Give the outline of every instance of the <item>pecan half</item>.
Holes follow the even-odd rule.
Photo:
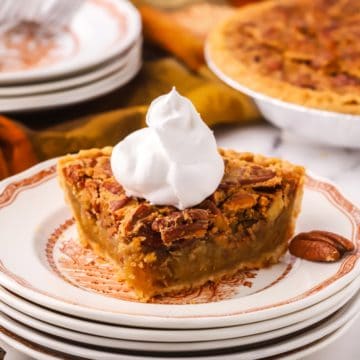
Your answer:
[[[247,166],[236,168],[230,169],[229,173],[225,179],[225,183],[234,183],[244,185],[253,185],[267,182],[268,181],[276,176],[276,174],[273,170],[263,167],[256,165],[251,166]]]
[[[160,232],[162,241],[167,245],[168,245],[175,241],[183,239],[191,239],[199,237],[199,238],[204,237],[209,225],[209,215],[208,211],[200,209],[189,209],[179,212],[174,212],[167,216],[154,220],[152,224],[152,230]]]
[[[103,187],[108,191],[113,194],[120,194],[125,191],[123,189],[123,188],[118,182],[111,180],[109,181],[107,181],[103,182]]]
[[[221,214],[221,212],[219,208],[218,208],[214,202],[208,199],[207,199],[198,205],[199,208],[206,210],[208,210],[211,214],[216,215]]]
[[[341,253],[350,252],[354,250],[355,248],[354,244],[349,240],[342,236],[338,234],[326,231],[311,231],[310,234],[311,236],[315,236],[324,241],[331,242],[337,247],[340,252]]]
[[[130,233],[134,228],[137,223],[137,222],[141,222],[145,218],[153,212],[153,208],[151,206],[144,204],[139,204],[134,210],[131,215],[129,219],[124,226],[126,233]]]
[[[68,182],[74,185],[79,189],[80,189],[84,188],[85,184],[86,176],[81,164],[72,164],[74,165],[69,165],[64,168],[63,171],[64,176]]]
[[[225,217],[220,210],[215,204],[214,202],[208,199],[207,199],[197,206],[200,208],[208,211],[209,215],[211,215],[211,221],[213,222],[213,226],[212,231],[213,232],[225,231],[228,227],[228,223]]]
[[[354,250],[354,244],[349,240],[340,235],[331,232],[315,230],[317,231],[305,232],[299,234],[294,237],[289,246],[289,250],[292,255],[311,261],[328,262],[333,262],[338,260],[347,252]]]
[[[258,166],[252,166],[250,169],[249,173],[244,173],[242,177],[239,178],[239,183],[243,185],[247,185],[254,184],[267,181],[275,177],[276,173],[270,169],[265,168]]]
[[[110,161],[111,160],[107,159],[101,163],[101,168],[103,173],[107,175],[109,177],[113,175],[111,167]]]
[[[246,193],[247,192],[238,192],[231,196],[224,204],[224,208],[228,209],[227,210],[236,212],[237,211],[250,208],[254,206],[257,202],[256,198],[254,195]]]
[[[130,197],[125,196],[117,200],[114,200],[110,201],[109,205],[109,209],[112,211],[115,211],[125,206],[131,199]]]

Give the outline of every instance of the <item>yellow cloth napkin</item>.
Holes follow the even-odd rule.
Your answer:
[[[154,98],[171,90],[172,86],[176,86],[177,90],[183,95],[189,98],[193,103],[205,122],[210,126],[233,123],[245,123],[259,119],[259,114],[250,100],[240,93],[229,88],[214,78],[193,74],[175,60],[169,58],[145,63],[139,75],[129,84],[114,94],[118,98],[119,110],[112,111],[72,121],[46,130],[34,132],[28,132],[30,141],[38,159],[42,160],[87,148],[98,147],[115,144],[131,132],[145,126],[145,117],[148,105]]]

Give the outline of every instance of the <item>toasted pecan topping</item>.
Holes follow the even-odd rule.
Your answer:
[[[239,167],[232,168],[224,179],[225,183],[233,183],[242,185],[246,186],[247,185],[252,185],[256,184],[263,183],[275,177],[276,173],[272,170],[268,168],[255,165],[251,166],[247,166]]]
[[[279,179],[281,185],[281,177],[276,175],[280,164],[261,157],[248,154],[240,154],[222,150],[225,162],[225,173],[223,182],[213,194],[196,207],[179,211],[172,207],[166,206],[154,206],[146,201],[126,196],[124,189],[113,177],[108,156],[98,156],[97,161],[93,161],[89,158],[81,158],[65,166],[63,171],[68,173],[67,180],[76,186],[87,203],[90,199],[91,215],[95,218],[101,218],[102,224],[114,237],[118,236],[129,244],[137,238],[145,249],[152,249],[162,247],[166,248],[178,244],[183,240],[192,240],[198,238],[212,238],[220,236],[228,238],[239,232],[241,222],[241,229],[249,228],[263,216],[263,210],[270,205],[275,194],[259,194],[259,189],[278,189],[286,199],[288,193],[284,185],[280,190],[277,186]],[[101,215],[106,212],[106,216]]]
[[[209,214],[206,210],[198,209],[187,209],[183,211],[174,212],[167,216],[161,218],[157,218],[152,224],[152,229],[155,231],[160,232],[162,241],[168,245],[175,241],[196,238],[200,238],[204,236],[209,225]]]
[[[239,183],[243,185],[256,184],[258,183],[267,181],[275,177],[276,173],[270,169],[265,168],[258,166],[255,165],[248,168],[244,168],[244,170],[242,174],[243,175],[239,177]]]
[[[73,184],[78,188],[83,188],[85,183],[85,176],[84,178],[85,173],[82,165],[80,164],[71,164],[73,165],[69,165],[63,169],[63,171],[64,175],[67,180],[68,181]]]
[[[131,199],[131,198],[126,196],[118,200],[112,200],[109,205],[109,207],[111,211],[115,211],[125,206]]]
[[[113,180],[114,181],[107,181],[103,183],[103,187],[107,190],[113,194],[119,194],[123,192],[123,187],[117,182]]]
[[[210,215],[211,220],[210,221],[212,226],[211,231],[213,233],[222,232],[227,230],[229,226],[227,221],[226,218],[222,212],[216,205],[212,200],[206,199],[199,206],[199,208],[206,210],[207,210]]]
[[[246,193],[247,192],[237,192],[228,199],[224,204],[224,208],[228,209],[227,210],[236,212],[237,211],[253,207],[257,202],[257,198],[255,195]]]
[[[107,161],[104,161],[101,165],[102,171],[103,171],[105,175],[110,176],[112,176],[112,171],[110,161],[110,159],[107,159]]]
[[[126,223],[124,227],[126,232],[129,233],[133,230],[136,224],[136,223],[145,218],[153,212],[153,210],[152,206],[143,203],[136,207],[135,207],[134,211],[131,214],[129,219]]]
[[[200,208],[206,210],[208,210],[211,214],[216,215],[221,214],[221,212],[219,208],[218,208],[214,202],[208,199],[207,199],[202,202],[202,203],[197,206]]]

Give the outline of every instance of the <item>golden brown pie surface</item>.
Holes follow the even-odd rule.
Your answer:
[[[287,101],[310,107],[326,110],[360,115],[360,0],[272,0],[244,7],[220,25],[211,35],[208,42],[208,50],[212,60],[224,73],[250,89]]]
[[[90,246],[95,252],[112,261],[119,270],[119,280],[127,282],[136,292],[140,299],[146,300],[157,295],[202,285],[208,281],[215,281],[238,270],[263,267],[277,262],[287,249],[287,243],[293,232],[295,221],[300,209],[304,177],[304,169],[281,160],[227,150],[220,150],[225,162],[225,172],[222,182],[213,194],[197,206],[181,211],[171,206],[156,206],[143,199],[127,197],[122,187],[113,177],[110,165],[111,148],[83,150],[78,154],[66,156],[59,160],[58,167],[59,180],[76,221],[81,242],[85,246]]]

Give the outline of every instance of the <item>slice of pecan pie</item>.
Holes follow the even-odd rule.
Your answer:
[[[134,289],[140,299],[145,301],[157,295],[202,285],[208,281],[215,281],[238,270],[264,267],[277,262],[287,249],[288,239],[292,236],[296,218],[299,213],[303,189],[304,169],[282,160],[227,150],[220,150],[225,162],[225,174],[217,190],[199,205],[182,211],[170,206],[156,206],[143,199],[127,197],[121,185],[114,179],[110,165],[111,147],[101,149],[84,150],[77,154],[63,157],[58,164],[58,177],[76,221],[81,242],[85,246],[89,246],[98,254],[113,261],[119,272],[119,279],[124,280]]]

